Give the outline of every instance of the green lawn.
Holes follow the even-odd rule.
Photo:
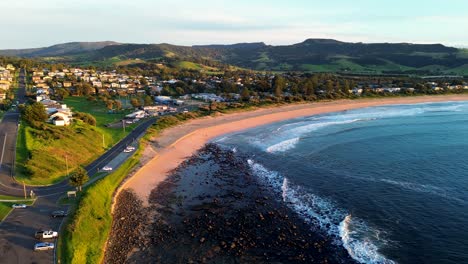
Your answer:
[[[88,113],[92,115],[96,118],[97,124],[99,126],[103,126],[107,124],[117,122],[121,120],[125,115],[131,112],[130,110],[124,110],[118,113],[109,113],[109,111],[105,105],[102,101],[90,101],[85,97],[66,97],[63,101],[67,106],[71,108],[75,111],[84,112]]]
[[[0,200],[22,200],[24,201],[18,202],[0,202],[0,221],[3,221],[4,219],[13,209],[11,206],[16,203],[21,203],[29,205],[32,205],[34,202],[30,200],[23,200],[22,198],[12,197],[7,198],[9,199],[5,199],[0,196]],[[28,210],[26,209],[16,209],[19,210]]]
[[[117,170],[84,190],[84,192],[81,196],[76,210],[69,219],[61,232],[63,235],[60,236],[58,244],[58,257],[62,263],[101,263],[104,256],[104,245],[109,235],[112,223],[111,206],[113,193],[135,165],[139,163],[141,151],[138,151]]]
[[[67,97],[63,102],[74,111],[84,112],[92,115],[96,118],[97,124],[97,130],[105,136],[105,144],[108,146],[112,146],[124,137],[131,131],[136,127],[136,124],[126,125],[126,129],[125,134],[122,128],[110,128],[105,126],[108,124],[118,122],[124,118],[128,114],[132,112],[132,110],[122,110],[117,113],[109,113],[109,111],[106,107],[103,102],[99,101],[90,101],[83,97]],[[101,138],[102,141],[102,135]]]

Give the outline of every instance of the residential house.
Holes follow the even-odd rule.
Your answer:
[[[71,121],[71,119],[69,115],[63,112],[57,111],[49,116],[49,122],[55,125],[56,126],[66,126],[70,125]]]

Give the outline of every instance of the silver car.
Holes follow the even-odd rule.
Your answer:
[[[54,249],[54,243],[46,242],[43,242],[35,244],[34,249],[34,251],[40,251]]]
[[[12,208],[16,209],[23,208],[27,208],[27,205],[25,204],[14,204],[13,203]]]

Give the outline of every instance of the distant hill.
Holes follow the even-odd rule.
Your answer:
[[[256,70],[324,72],[342,72],[375,74],[390,73],[445,74],[461,74],[468,75],[468,50],[449,47],[439,44],[381,43],[355,43],[343,42],[331,39],[308,39],[303,42],[291,45],[274,46],[263,43],[243,43],[227,45],[180,46],[168,44],[121,44],[110,42],[100,42],[86,48],[82,45],[72,43],[57,45],[48,48],[16,51],[18,56],[33,57],[50,57],[57,56],[51,60],[85,64],[94,63],[102,65],[117,64],[123,62],[137,61],[141,63],[159,61],[185,61],[204,64],[219,63]],[[5,54],[3,50],[0,54]]]
[[[9,56],[32,57],[52,57],[57,56],[68,55],[101,49],[107,46],[120,45],[119,43],[111,41],[105,41],[101,42],[73,42],[61,44],[54,45],[49,47],[38,48],[26,49],[16,49],[0,50],[0,55]]]

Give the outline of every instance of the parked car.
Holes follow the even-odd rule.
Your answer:
[[[131,146],[128,146],[125,148],[131,151],[135,150],[135,147]]]
[[[54,210],[51,214],[51,216],[55,218],[56,217],[64,217],[68,215],[69,214],[65,211],[59,210],[55,211]]]
[[[104,171],[112,171],[112,167],[108,166],[105,166],[101,169]]]
[[[25,204],[14,204],[13,203],[12,208],[17,209],[23,208],[27,208],[27,205]]]
[[[57,238],[58,236],[58,232],[50,230],[40,230],[42,231],[37,231],[35,234],[35,238],[40,239],[50,239]]]
[[[123,150],[124,153],[128,153],[132,152],[132,150],[127,148]]]
[[[54,249],[54,243],[46,242],[43,242],[35,244],[34,249],[36,251],[40,251]]]

